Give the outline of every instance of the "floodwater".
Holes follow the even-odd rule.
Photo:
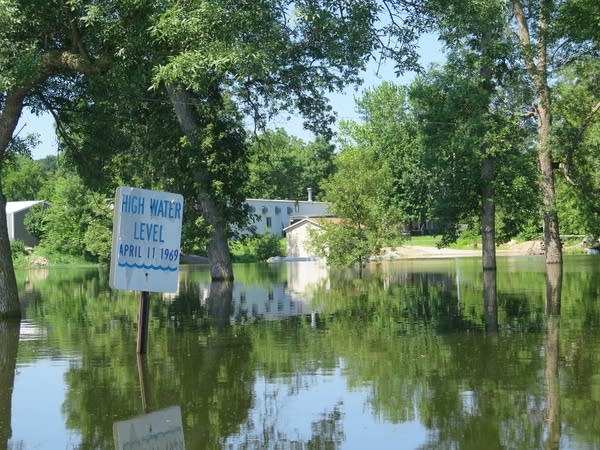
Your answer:
[[[497,273],[482,274],[479,259],[468,258],[385,262],[370,266],[361,279],[351,270],[336,270],[314,263],[235,266],[236,282],[211,284],[206,266],[182,266],[177,294],[151,294],[148,355],[136,358],[136,326],[140,294],[110,291],[106,270],[60,268],[17,272],[25,318],[19,325],[0,323],[0,449],[114,449],[113,424],[174,406],[179,406],[186,449],[600,449],[600,256],[566,257],[563,274],[547,270],[541,257],[500,257]]]

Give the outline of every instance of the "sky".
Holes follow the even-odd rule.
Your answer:
[[[378,67],[377,63],[371,62],[363,76],[364,82],[360,87],[350,86],[340,93],[335,93],[330,96],[330,101],[338,119],[349,120],[358,120],[358,116],[355,110],[355,98],[360,97],[362,92],[366,89],[372,88],[386,81],[398,84],[409,84],[415,77],[415,73],[407,73],[398,78],[394,72],[393,63],[385,63]],[[38,135],[40,143],[32,152],[33,159],[38,159],[57,154],[57,142],[54,130],[54,120],[49,113],[37,116],[28,111],[24,111],[15,132],[24,137],[29,134],[33,133]],[[441,45],[433,35],[424,35],[420,41],[420,64],[427,69],[432,63],[443,63],[445,59]],[[291,135],[297,136],[307,141],[313,140],[313,135],[302,128],[302,118],[291,116],[288,121],[288,114],[282,114],[280,117],[270,123],[269,128],[284,128]]]

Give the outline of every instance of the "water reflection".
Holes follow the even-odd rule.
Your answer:
[[[51,272],[31,287],[38,294],[27,304],[21,343],[0,330],[0,356],[12,352],[12,371],[2,369],[0,377],[14,376],[13,403],[4,408],[11,380],[0,378],[1,424],[9,423],[13,428],[0,427],[1,442],[11,447],[112,449],[112,423],[146,413],[181,404],[186,446],[195,449],[236,448],[378,448],[436,448],[600,448],[599,423],[595,413],[600,405],[600,379],[596,373],[600,362],[600,268],[588,260],[570,259],[563,280],[545,269],[542,259],[501,260],[496,273],[482,274],[479,261],[457,260],[379,264],[371,267],[361,280],[350,273],[316,266],[238,266],[234,283],[211,284],[207,270],[189,267],[183,272],[178,294],[168,297],[152,296],[147,357],[135,358],[135,335],[138,294],[110,292],[102,271]],[[40,413],[60,418],[51,425],[64,440],[40,441],[41,427],[25,427],[32,414],[27,413],[35,387],[44,386],[44,395],[37,398]],[[319,311],[318,321],[311,320],[311,312]],[[50,423],[44,415],[35,423]]]
[[[313,298],[317,293],[329,290],[329,268],[322,264],[301,262],[279,265],[272,270],[284,270],[283,276],[275,277],[271,271],[268,279],[254,276],[236,276],[235,282],[213,282],[203,279],[192,282],[190,274],[184,273],[177,295],[171,297],[174,302],[183,301],[190,305],[195,305],[196,312],[205,311],[215,320],[221,330],[227,325],[233,325],[256,319],[267,320],[279,320],[289,317],[307,315],[316,312],[312,305]],[[190,311],[189,306],[182,311]]]
[[[12,394],[13,390],[18,349],[19,335],[19,321],[0,320],[0,449],[7,449],[8,441],[11,437],[12,433],[12,423],[11,418],[12,406]]]
[[[215,320],[218,330],[223,331],[229,323],[232,315],[233,307],[233,293],[234,285],[232,281],[214,281],[210,283],[208,296],[205,300],[205,306],[209,315]]]
[[[490,332],[498,332],[498,308],[497,293],[496,274],[496,270],[483,270],[483,280],[484,284],[483,288],[484,298],[484,307],[486,330]]]
[[[560,448],[561,429],[560,412],[560,392],[559,369],[560,343],[560,313],[562,289],[562,265],[550,263],[547,267],[546,278],[546,333],[544,350],[546,354],[545,369],[545,381],[547,397],[547,402],[545,418],[548,428],[545,449],[556,450]]]

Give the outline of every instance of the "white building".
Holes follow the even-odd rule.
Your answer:
[[[333,215],[329,211],[329,203],[312,201],[312,195],[309,189],[307,201],[283,200],[257,199],[247,199],[246,202],[249,205],[251,214],[255,219],[250,225],[255,228],[256,234],[263,234],[268,232],[277,236],[284,236],[284,229],[293,223],[302,219],[312,217],[320,217]]]
[[[310,246],[311,234],[323,229],[323,228],[315,219],[305,218],[295,222],[284,229],[286,237],[287,257],[304,258],[315,256],[314,252]]]
[[[37,239],[28,232],[24,224],[25,217],[32,207],[39,204],[48,204],[47,202],[40,200],[36,200],[34,201],[15,201],[6,203],[6,213],[8,233],[10,241],[16,240],[20,240],[29,246],[37,245]]]

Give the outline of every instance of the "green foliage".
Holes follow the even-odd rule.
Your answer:
[[[10,244],[11,252],[13,260],[16,260],[22,258],[28,254],[24,242],[20,240],[13,240]]]
[[[316,250],[322,255],[326,255],[331,264],[347,264],[366,261],[370,255],[376,254],[386,240],[396,237],[399,233],[399,226],[402,221],[400,212],[392,207],[388,207],[387,199],[391,178],[388,167],[376,158],[371,148],[346,147],[336,157],[336,172],[322,184],[327,199],[332,205],[332,212],[343,220],[340,224],[324,224],[325,233],[314,237]]]
[[[170,59],[156,68],[155,83],[181,84],[204,99],[217,84],[220,92],[226,92],[240,101],[240,109],[261,126],[280,109],[297,110],[306,118],[306,125],[318,134],[330,135],[331,110],[325,97],[326,93],[358,80],[360,71],[366,64],[368,54],[379,44],[372,30],[379,6],[374,1],[358,2],[305,2],[286,2],[284,7],[273,1],[248,2],[244,1],[215,0],[173,5],[160,15],[151,30],[154,40],[169,51]]]
[[[45,219],[46,211],[48,207],[44,204],[37,204],[32,206],[27,214],[24,219],[24,225],[28,232],[33,236],[39,241],[42,241],[44,238],[46,233],[45,224]]]
[[[44,244],[50,249],[72,255],[82,255],[85,249],[83,238],[86,225],[84,220],[87,204],[86,189],[79,177],[71,174],[57,179],[55,184],[53,194],[50,200],[51,206],[45,214],[45,223],[46,233]]]
[[[357,100],[357,109],[364,123],[343,125],[344,139],[350,139],[356,146],[369,148],[380,165],[387,168],[387,176],[379,180],[385,187],[378,200],[385,208],[394,209],[400,214],[403,224],[412,221],[423,223],[430,218],[433,191],[432,176],[424,158],[425,154],[414,115],[409,106],[407,88],[387,83],[383,83],[378,87],[365,91],[362,97]]]
[[[333,172],[333,147],[321,139],[307,144],[300,139],[289,135],[282,129],[273,132],[268,131],[256,137],[251,143],[249,149],[249,167],[248,194],[250,198],[283,199],[305,199],[307,194],[306,189],[310,187],[313,189],[314,197],[318,199],[320,183]]]
[[[472,62],[469,56],[458,52],[450,55],[449,62],[442,68],[432,70],[414,82],[411,88],[411,97],[414,110],[419,120],[422,140],[425,150],[425,163],[432,177],[431,182],[436,188],[431,217],[437,224],[443,235],[442,244],[447,245],[458,238],[461,224],[469,225],[475,233],[479,233],[483,183],[491,183],[497,218],[497,241],[504,242],[517,235],[521,227],[532,214],[537,213],[536,162],[534,153],[526,150],[529,143],[528,130],[523,129],[520,116],[514,112],[523,106],[519,102],[519,85],[511,82],[489,88],[481,86],[478,76],[480,68]],[[490,180],[483,180],[481,167],[485,159],[491,162],[492,172]]]
[[[266,233],[258,236],[246,236],[231,242],[230,247],[234,261],[239,262],[248,262],[265,261],[269,258],[275,256],[285,256],[285,240],[278,237],[270,233]]]
[[[555,113],[553,140],[555,151],[555,158],[561,170],[557,172],[557,195],[562,234],[590,234],[596,236],[600,236],[600,206],[597,200],[600,190],[600,115],[598,110],[600,106],[600,96],[597,87],[600,82],[600,63],[594,58],[583,59],[561,71],[561,76],[553,89]]]
[[[555,32],[559,36],[567,36],[577,44],[586,43],[592,43],[596,50],[600,49],[600,33],[598,25],[600,21],[600,5],[594,0],[573,0],[559,3]]]
[[[87,218],[88,224],[84,234],[83,241],[86,253],[91,255],[100,262],[108,262],[110,258],[112,246],[112,237],[113,211],[110,207],[110,200],[99,194],[95,193],[88,193],[88,205]]]
[[[8,201],[31,200],[44,199],[39,196],[44,186],[51,181],[54,172],[38,161],[34,161],[30,156],[22,155],[16,155],[7,162],[2,171],[2,189]]]
[[[328,263],[334,266],[350,266],[356,263],[362,266],[367,262],[370,256],[378,253],[381,246],[380,241],[376,239],[364,228],[356,225],[348,220],[344,220],[339,223],[322,223],[323,229],[310,232],[310,244],[318,256],[325,257]]]
[[[43,214],[41,228],[43,232],[41,243],[50,251],[80,257],[92,257],[97,260],[106,261],[110,257],[111,241],[112,213],[109,207],[110,200],[89,190],[78,176],[73,174],[64,174],[55,182],[50,200],[51,205]]]

